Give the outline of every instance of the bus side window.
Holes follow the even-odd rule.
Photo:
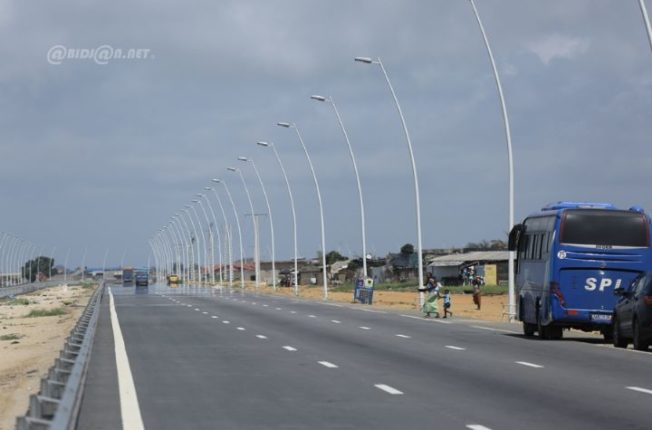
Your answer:
[[[529,233],[528,238],[528,245],[526,253],[526,260],[532,260],[533,258],[533,254],[535,239],[535,235]]]
[[[519,242],[520,248],[519,246],[518,259],[521,260],[526,260],[527,258],[527,252],[530,235],[526,234],[525,234]]]

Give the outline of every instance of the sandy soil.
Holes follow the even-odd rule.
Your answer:
[[[507,295],[485,295],[481,297],[481,309],[477,310],[473,302],[471,294],[454,294],[451,298],[451,310],[455,317],[471,318],[494,321],[507,321],[503,313],[508,301]],[[375,291],[372,308],[386,308],[412,310],[419,310],[418,303],[419,298],[417,292]],[[323,287],[309,287],[301,286],[299,290],[299,297],[320,300],[323,296]],[[329,300],[346,303],[352,303],[353,293],[345,292],[331,292],[329,294]],[[268,294],[278,294],[290,296],[294,294],[292,288],[278,288],[276,293],[270,287],[260,286],[260,292]],[[439,308],[443,316],[443,301],[439,300]],[[252,286],[247,286],[247,290],[254,290]]]
[[[29,300],[27,305],[14,302],[8,299],[0,299],[0,430],[14,429],[16,416],[26,413],[30,394],[36,394],[39,390],[40,379],[53,364],[67,337],[80,316],[94,288],[84,288],[77,286],[58,286],[17,297]],[[38,317],[25,317],[33,309],[51,309],[60,307],[66,311],[65,315]]]

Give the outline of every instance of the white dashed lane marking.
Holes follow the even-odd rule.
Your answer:
[[[543,368],[544,366],[528,362],[521,361],[517,361],[514,363],[519,364],[527,367],[538,368]]]
[[[263,335],[256,335],[257,338],[262,339],[267,339],[267,337]]]
[[[627,386],[626,388],[630,390],[643,393],[652,395],[652,390],[647,389],[639,387],[633,386]]]
[[[363,330],[370,330],[370,328],[365,326],[360,326],[359,328]]]
[[[325,367],[330,368],[338,368],[338,366],[334,364],[327,361],[318,361],[318,363]]]
[[[208,312],[207,311],[203,311],[202,314],[208,314]]]
[[[471,430],[491,430],[491,429],[485,426],[478,424],[470,424],[466,426],[466,427]]]
[[[394,395],[403,395],[404,393],[397,389],[385,384],[375,384],[374,386],[379,389],[389,394]]]
[[[284,349],[288,351],[292,351],[291,352],[297,351],[297,349],[291,346],[283,346],[283,350]]]
[[[221,321],[225,324],[229,324],[231,322],[227,320],[225,320]]]
[[[501,329],[483,326],[473,325],[470,327],[474,328],[486,330],[491,331],[507,333],[514,333],[518,334],[519,332],[511,330]]]
[[[461,351],[463,351],[467,349],[465,348],[452,345],[446,345],[445,347],[449,349]]]
[[[330,321],[336,324],[340,324],[341,322],[338,320],[332,320]]]
[[[316,316],[311,314],[312,315],[308,315],[308,317],[312,318],[316,318]]]
[[[245,331],[246,329],[243,327],[237,327],[237,330],[241,331]]]
[[[219,317],[215,315],[212,315],[211,318],[216,319]]]
[[[412,337],[407,335],[401,334],[397,334],[394,336],[402,338],[409,339]]]

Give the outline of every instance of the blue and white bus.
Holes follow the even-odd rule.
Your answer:
[[[536,332],[542,339],[561,339],[564,328],[574,328],[586,331],[600,330],[607,339],[611,337],[611,317],[616,298],[612,292],[616,287],[627,286],[643,271],[652,269],[652,251],[650,245],[650,217],[637,207],[622,211],[607,203],[559,202],[545,207],[540,211],[529,216],[522,223],[515,226],[510,233],[509,249],[516,252],[515,275],[517,298],[517,317],[523,324],[524,335],[531,336]]]

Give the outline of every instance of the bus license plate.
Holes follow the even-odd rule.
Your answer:
[[[591,314],[589,318],[593,321],[607,322],[611,322],[612,316],[611,314]]]

